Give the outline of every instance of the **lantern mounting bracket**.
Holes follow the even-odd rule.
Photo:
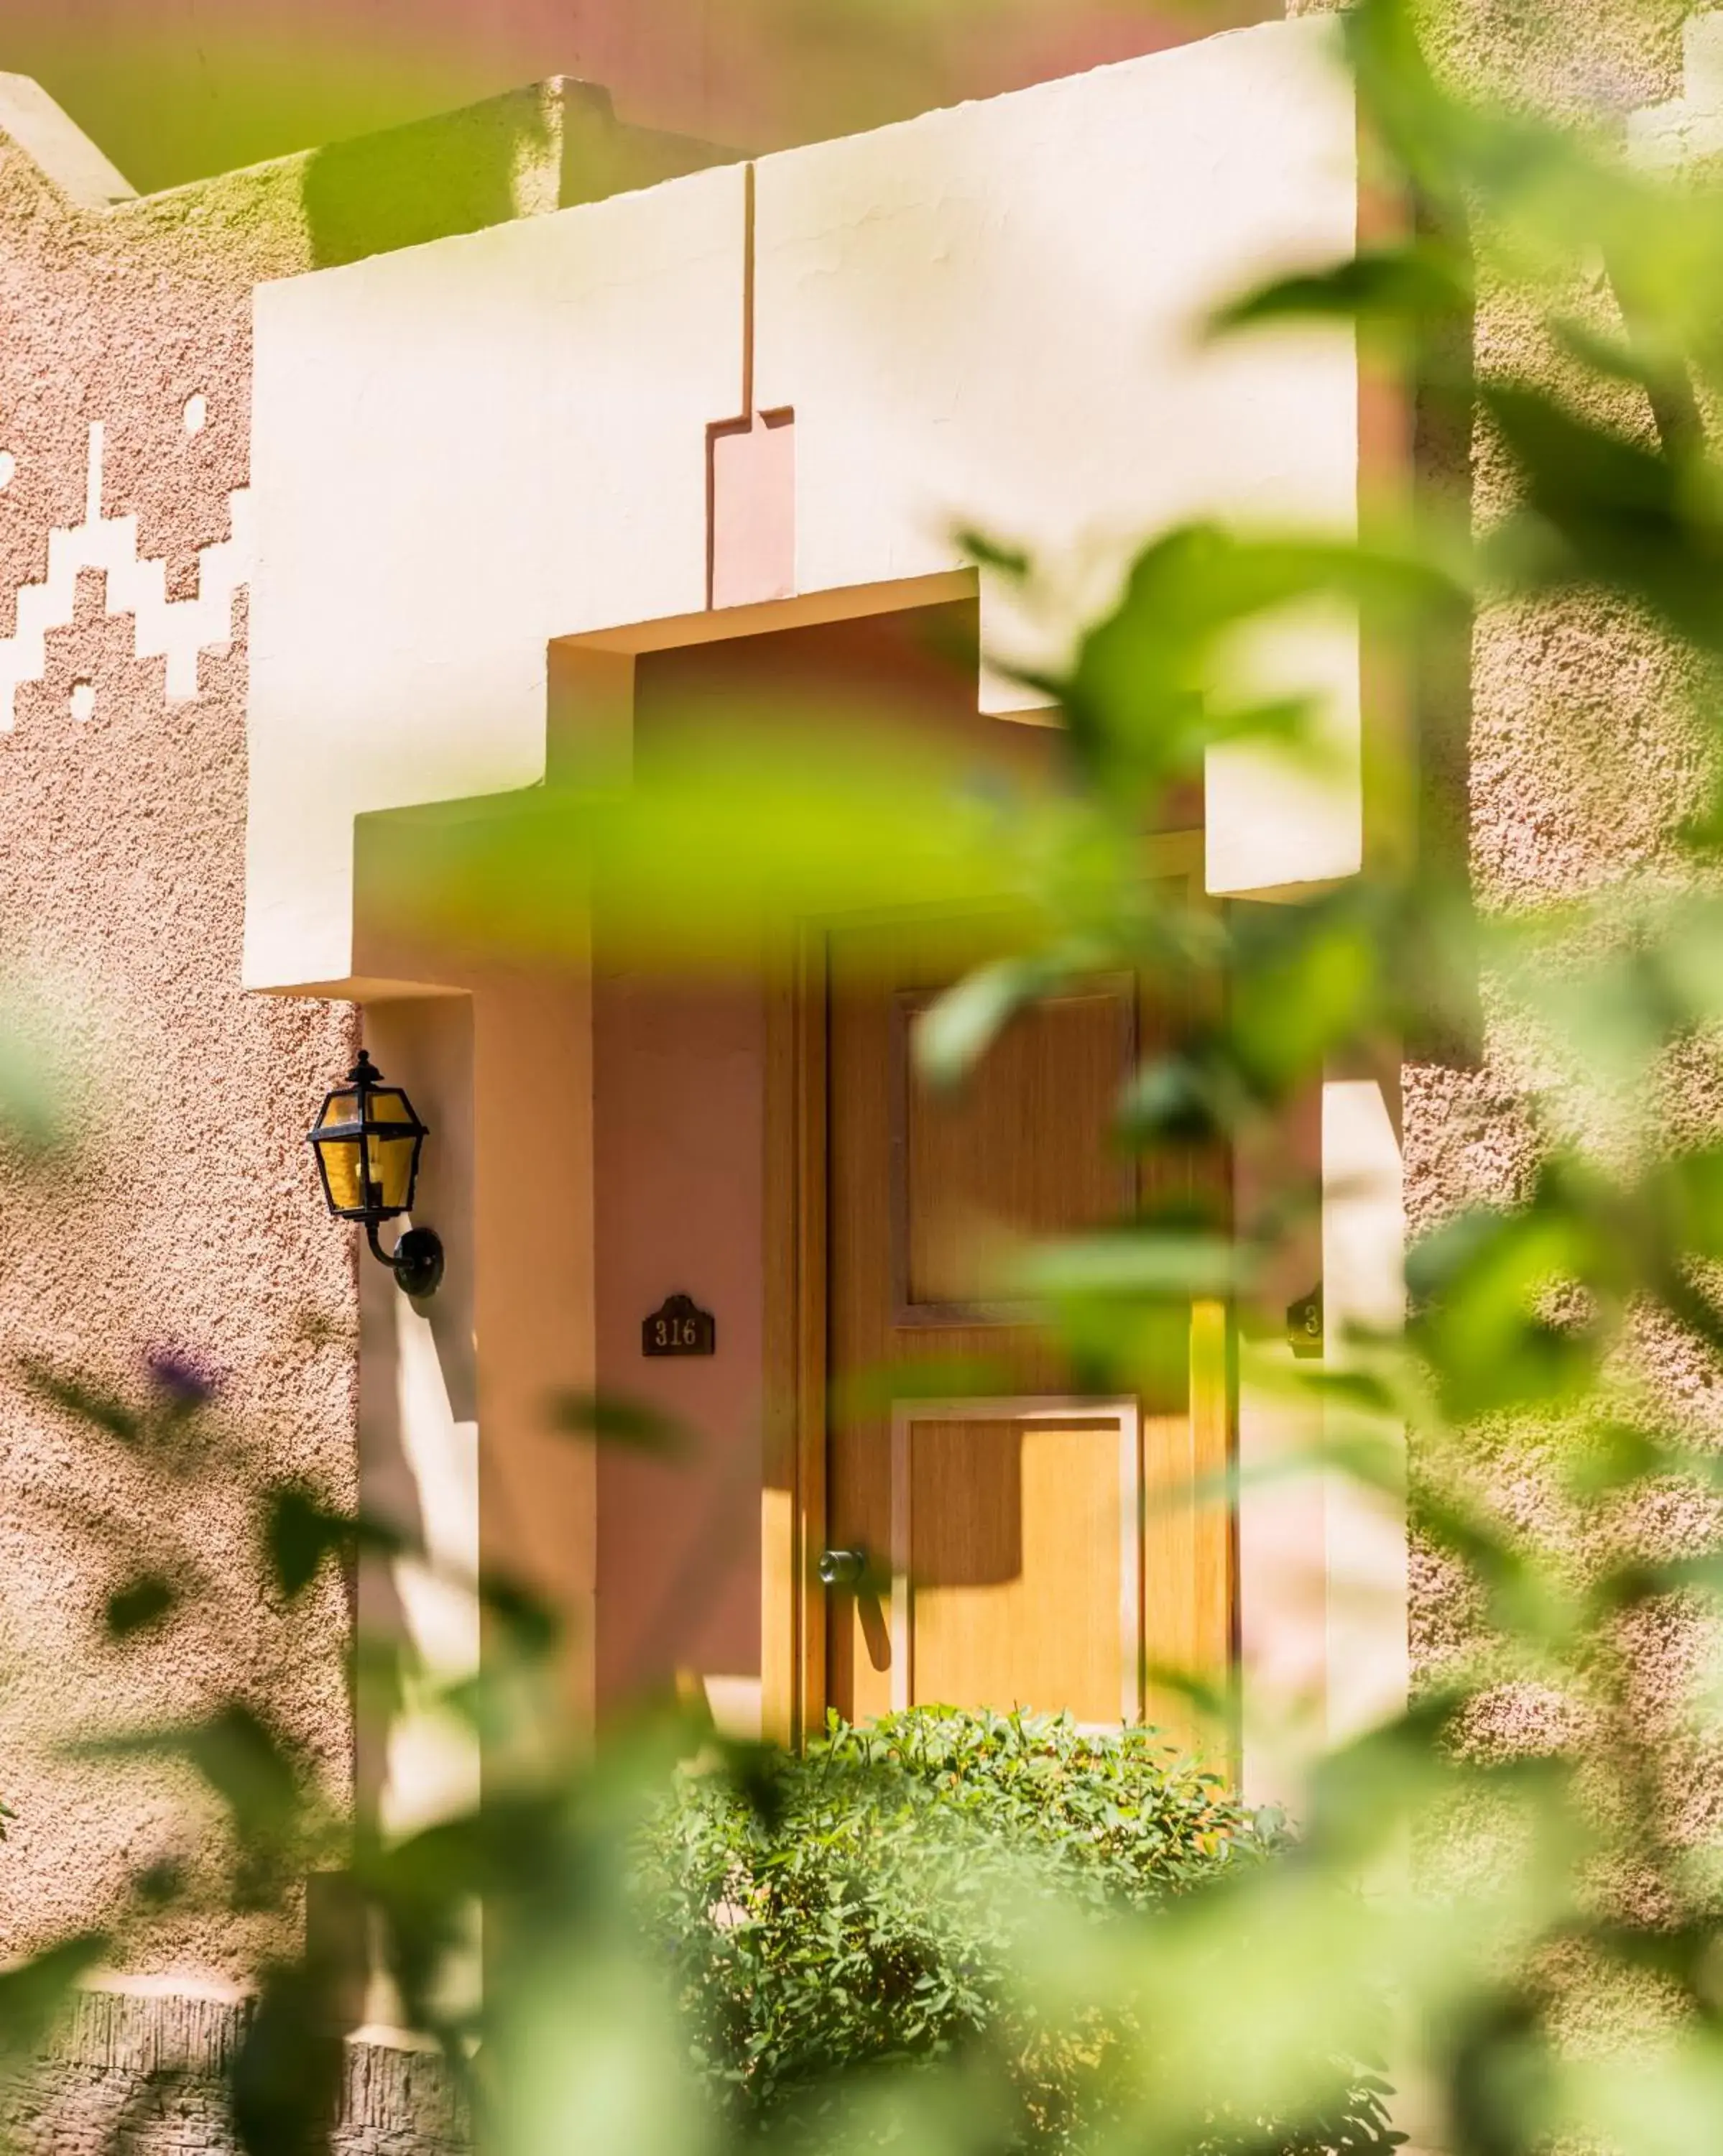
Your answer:
[[[398,1286],[409,1298],[420,1299],[433,1295],[443,1279],[445,1255],[441,1240],[434,1230],[426,1228],[411,1228],[400,1235],[392,1251],[384,1250],[380,1241],[377,1222],[367,1223],[367,1238],[372,1255],[393,1271]]]

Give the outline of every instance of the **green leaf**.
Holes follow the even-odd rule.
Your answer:
[[[607,1393],[571,1391],[557,1394],[551,1403],[547,1418],[551,1429],[562,1434],[593,1439],[606,1445],[668,1460],[685,1459],[698,1448],[692,1433],[680,1420],[646,1403]]]
[[[1032,567],[1029,556],[1021,548],[1012,547],[972,527],[967,527],[957,534],[957,543],[962,552],[979,565],[1018,581],[1028,576]]]
[[[762,697],[735,705],[698,703],[655,734],[626,793],[545,788],[464,808],[384,819],[361,834],[379,899],[392,916],[443,924],[472,945],[567,955],[583,947],[584,922],[597,892],[618,957],[676,971],[756,969],[782,931],[796,920],[918,903],[934,906],[994,901],[1012,886],[1022,824],[1061,814],[1053,796],[1005,795],[948,747],[915,737],[864,701],[851,709],[790,701],[770,725]]]
[[[1445,1412],[1460,1422],[1486,1412],[1577,1397],[1593,1383],[1606,1339],[1592,1312],[1558,1316],[1555,1299],[1576,1288],[1591,1292],[1608,1286],[1617,1255],[1606,1235],[1570,1199],[1559,1175],[1547,1174],[1539,1193],[1522,1209],[1472,1208],[1409,1251],[1407,1284],[1419,1308],[1413,1335],[1427,1358]]]
[[[0,2056],[33,2061],[59,2015],[68,2005],[81,1980],[105,1959],[111,1943],[107,1933],[82,1931],[67,1938],[30,1958],[0,1970]]]
[[[1211,334],[1223,334],[1250,326],[1294,320],[1351,320],[1364,325],[1423,328],[1467,312],[1472,300],[1469,275],[1462,257],[1430,239],[1420,239],[1399,248],[1361,253],[1323,270],[1290,275],[1255,288],[1218,311],[1211,323]]]
[[[504,1629],[516,1650],[534,1660],[552,1653],[562,1637],[562,1621],[546,1597],[501,1573],[489,1572],[481,1576],[478,1587],[479,1601],[485,1614]]]
[[[230,2105],[235,2133],[245,2156],[303,2156],[326,2146],[335,2121],[343,2074],[338,1973],[309,1962],[273,1964],[265,1970],[229,2072]]]
[[[1033,958],[1010,958],[972,970],[917,1016],[913,1029],[914,1053],[918,1070],[936,1086],[954,1087],[982,1057],[1013,1017],[1054,985],[1054,973],[1045,963]]]
[[[1023,1291],[1032,1296],[1175,1298],[1227,1296],[1238,1291],[1248,1276],[1248,1260],[1233,1240],[1215,1235],[1131,1230],[1044,1244],[1023,1255],[1015,1271]]]
[[[1486,553],[1507,581],[1536,588],[1594,582],[1650,607],[1681,635],[1707,652],[1723,649],[1723,511],[1718,477],[1709,467],[1671,457],[1572,411],[1550,393],[1520,385],[1497,382],[1479,393],[1522,477],[1529,511],[1496,535]]]

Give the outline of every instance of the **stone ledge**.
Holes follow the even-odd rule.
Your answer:
[[[4,2108],[10,2143],[24,2156],[76,2156],[102,2147],[123,2120],[128,2142],[165,2156],[193,2149],[218,2156],[233,2149],[221,2083],[244,2032],[249,2004],[182,1994],[83,1992],[41,2058],[12,2082]],[[425,2050],[351,2037],[346,2041],[343,2092],[331,2138],[344,2156],[461,2156],[471,2142],[464,2107],[439,2055]]]

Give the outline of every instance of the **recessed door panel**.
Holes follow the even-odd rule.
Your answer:
[[[1140,1466],[1136,1404],[1001,1402],[902,1404],[893,1415],[893,1703],[934,1701],[969,1707],[1065,1709],[1086,1724],[1136,1719],[1141,1706]]]
[[[893,1137],[895,1322],[934,1325],[1008,1311],[1011,1259],[1026,1240],[1102,1224],[1130,1209],[1133,1187],[1131,1163],[1110,1137],[1117,1101],[1135,1048],[1135,997],[1131,982],[1116,980],[1052,999],[1018,1016],[960,1088],[936,1090],[916,1081],[913,1048],[915,1019],[932,999],[928,994],[901,991],[896,998],[892,1077],[895,1096]]]

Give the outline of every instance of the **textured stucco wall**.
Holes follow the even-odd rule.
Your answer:
[[[1680,822],[1700,807],[1708,781],[1707,751],[1693,716],[1691,669],[1630,608],[1590,595],[1485,610],[1475,624],[1463,707],[1432,714],[1463,738],[1459,813],[1472,889],[1482,909],[1509,912],[1628,885],[1685,882],[1691,872],[1676,841]],[[1455,85],[1557,117],[1604,127],[1659,163],[1679,156],[1685,126],[1716,107],[1710,85],[1683,82],[1683,27],[1701,10],[1682,0],[1423,0],[1420,23],[1435,63]],[[1526,1089],[1549,1087],[1554,1075],[1528,1053],[1526,1029],[1506,983],[1487,976],[1480,982],[1484,1027],[1475,1056],[1408,1063],[1403,1072],[1404,1186],[1409,1234],[1427,1233],[1470,1199],[1513,1200],[1536,1166]],[[1473,1644],[1474,1605],[1462,1578],[1426,1551],[1413,1548],[1411,1638],[1413,1673],[1431,1679]],[[1479,375],[1526,376],[1574,388],[1575,380],[1521,300],[1486,283],[1479,292],[1473,356]],[[1723,1435],[1723,1379],[1693,1343],[1657,1336],[1644,1341],[1641,1369],[1674,1424],[1705,1442]],[[1474,528],[1485,531],[1511,503],[1513,482],[1485,424],[1459,459],[1432,432],[1421,439],[1420,476],[1428,485],[1469,494]],[[1674,1725],[1692,1677],[1692,1628],[1667,1616],[1639,1644],[1644,1707]],[[1531,1532],[1572,1543],[1586,1530],[1555,1501],[1545,1461],[1517,1450],[1500,1460],[1503,1505]],[[1539,1748],[1569,1726],[1542,1695],[1509,1686],[1492,1698],[1477,1730],[1485,1743]],[[1723,1115],[1723,1077],[1696,1061],[1683,1070],[1672,1109],[1689,1131],[1715,1130]],[[1650,1530],[1669,1547],[1691,1546],[1709,1533],[1714,1516],[1695,1493],[1669,1493]],[[1673,1792],[1675,1812],[1695,1825],[1715,1812],[1720,1762],[1689,1753]],[[1602,280],[1576,245],[1572,305],[1578,316],[1608,323],[1612,306]],[[1652,415],[1635,393],[1587,387],[1592,408],[1652,440]],[[1344,0],[1287,0],[1289,15],[1335,12]],[[1478,1456],[1489,1460],[1496,1439],[1479,1430]],[[1561,1095],[1546,1091],[1562,1127]]]
[[[220,1854],[210,1812],[187,1781],[155,1767],[95,1770],[57,1748],[95,1729],[192,1718],[234,1689],[282,1727],[332,1799],[344,1799],[353,1779],[343,1592],[328,1579],[294,1613],[275,1606],[260,1570],[244,1498],[246,1480],[306,1476],[338,1502],[355,1496],[358,1315],[351,1237],[325,1218],[301,1137],[316,1099],[352,1056],[357,1015],[346,1005],[246,996],[239,975],[245,870],[248,531],[253,288],[260,281],[426,238],[535,213],[703,162],[700,147],[630,131],[586,87],[551,82],[443,121],[139,200],[28,84],[0,77],[0,1030],[31,1029],[83,1083],[70,1150],[46,1162],[0,1149],[0,1794],[18,1815],[0,1853],[0,1960],[105,1917],[129,1875],[161,1859],[204,1865]],[[34,1356],[142,1403],[164,1354],[214,1378],[213,1425],[247,1448],[248,1466],[168,1476],[40,1401],[18,1381],[18,1358]],[[270,1918],[172,1915],[118,1943],[115,1970],[219,1996],[241,1984],[275,1935]],[[105,1643],[100,1619],[112,1566],[90,1547],[90,1523],[136,1538],[177,1578],[208,1581],[185,1616],[125,1651]]]
[[[338,1498],[353,1489],[353,1255],[319,1213],[300,1155],[307,1104],[349,1051],[354,1024],[341,1008],[244,998],[238,968],[244,878],[245,626],[243,597],[200,662],[195,696],[169,698],[163,658],[139,658],[133,617],[106,612],[113,588],[84,572],[71,624],[46,631],[43,678],[18,685],[12,729],[0,733],[0,975],[33,981],[52,1045],[93,1081],[73,1154],[44,1167],[0,1159],[0,1641],[6,1688],[0,1789],[19,1817],[0,1856],[0,1955],[102,1919],[129,1873],[154,1861],[208,1854],[211,1816],[182,1780],[140,1768],[111,1774],[55,1755],[57,1740],[98,1727],[196,1716],[233,1686],[279,1721],[338,1795],[350,1772],[341,1603],[332,1584],[292,1620],[263,1592],[237,1479],[211,1472],[172,1485],[20,1389],[15,1359],[34,1354],[141,1399],[151,1353],[182,1353],[219,1378],[217,1414],[276,1473],[312,1473]],[[103,429],[102,511],[136,517],[136,552],[163,561],[169,597],[193,594],[199,551],[229,536],[230,495],[247,481],[251,280],[303,259],[267,179],[97,216],[70,207],[23,154],[0,139],[0,441],[14,468],[0,500],[0,637],[20,621],[19,590],[49,573],[50,531],[84,520],[93,424]],[[99,1614],[108,1568],[89,1548],[84,1512],[184,1551],[206,1570],[209,1595],[156,1640],[124,1651],[102,1645]],[[239,1980],[269,1929],[262,1920],[174,1917],[122,1947],[121,1962],[196,1980]],[[206,424],[188,433],[184,407],[203,398]]]
[[[1707,767],[1684,664],[1630,608],[1588,597],[1485,611],[1472,639],[1464,808],[1472,886],[1483,908],[1510,912],[1563,897],[1686,881],[1675,832],[1701,800]],[[1432,0],[1426,18],[1437,58],[1458,77],[1551,112],[1626,128],[1635,109],[1664,104],[1680,94],[1683,0],[1551,0],[1507,8],[1474,0]],[[1406,1198],[1412,1232],[1428,1230],[1472,1197],[1509,1200],[1524,1190],[1535,1158],[1525,1108],[1526,1080],[1548,1086],[1556,1075],[1528,1061],[1526,1027],[1505,982],[1484,978],[1482,1049],[1474,1063],[1413,1063],[1404,1070]],[[1692,1621],[1665,1608],[1640,1625],[1631,1644],[1644,1724],[1669,1735],[1670,1814],[1677,1835],[1714,1833],[1723,1762],[1682,1734],[1690,1687],[1705,1658]],[[1512,1450],[1486,1428],[1474,1433],[1475,1455],[1495,1477],[1504,1516],[1560,1546],[1583,1548],[1602,1523],[1578,1517],[1555,1494],[1555,1456]],[[1723,1378],[1694,1343],[1659,1333],[1644,1339],[1638,1371],[1671,1426],[1709,1445],[1723,1435]],[[1470,1650],[1476,1608],[1463,1578],[1426,1550],[1414,1548],[1411,1634],[1414,1671],[1432,1680]],[[1489,287],[1480,291],[1474,351],[1478,369],[1562,380],[1561,365],[1520,304]],[[1484,1745],[1537,1750],[1572,1740],[1573,1718],[1538,1687],[1503,1686],[1477,1714],[1474,1735]],[[1640,1510],[1635,1526],[1652,1548],[1695,1548],[1715,1536],[1715,1509],[1696,1491],[1675,1488]],[[1463,472],[1432,466],[1428,478],[1469,485],[1474,523],[1485,529],[1510,500],[1510,477],[1485,425]],[[1713,1059],[1693,1058],[1679,1075],[1669,1106],[1682,1129],[1715,1132],[1723,1115],[1723,1082]],[[1619,424],[1653,439],[1650,414],[1631,392],[1586,393]],[[1608,321],[1609,296],[1576,252],[1574,307]],[[1583,1132],[1584,1113],[1568,1115],[1556,1090],[1557,1122]]]

